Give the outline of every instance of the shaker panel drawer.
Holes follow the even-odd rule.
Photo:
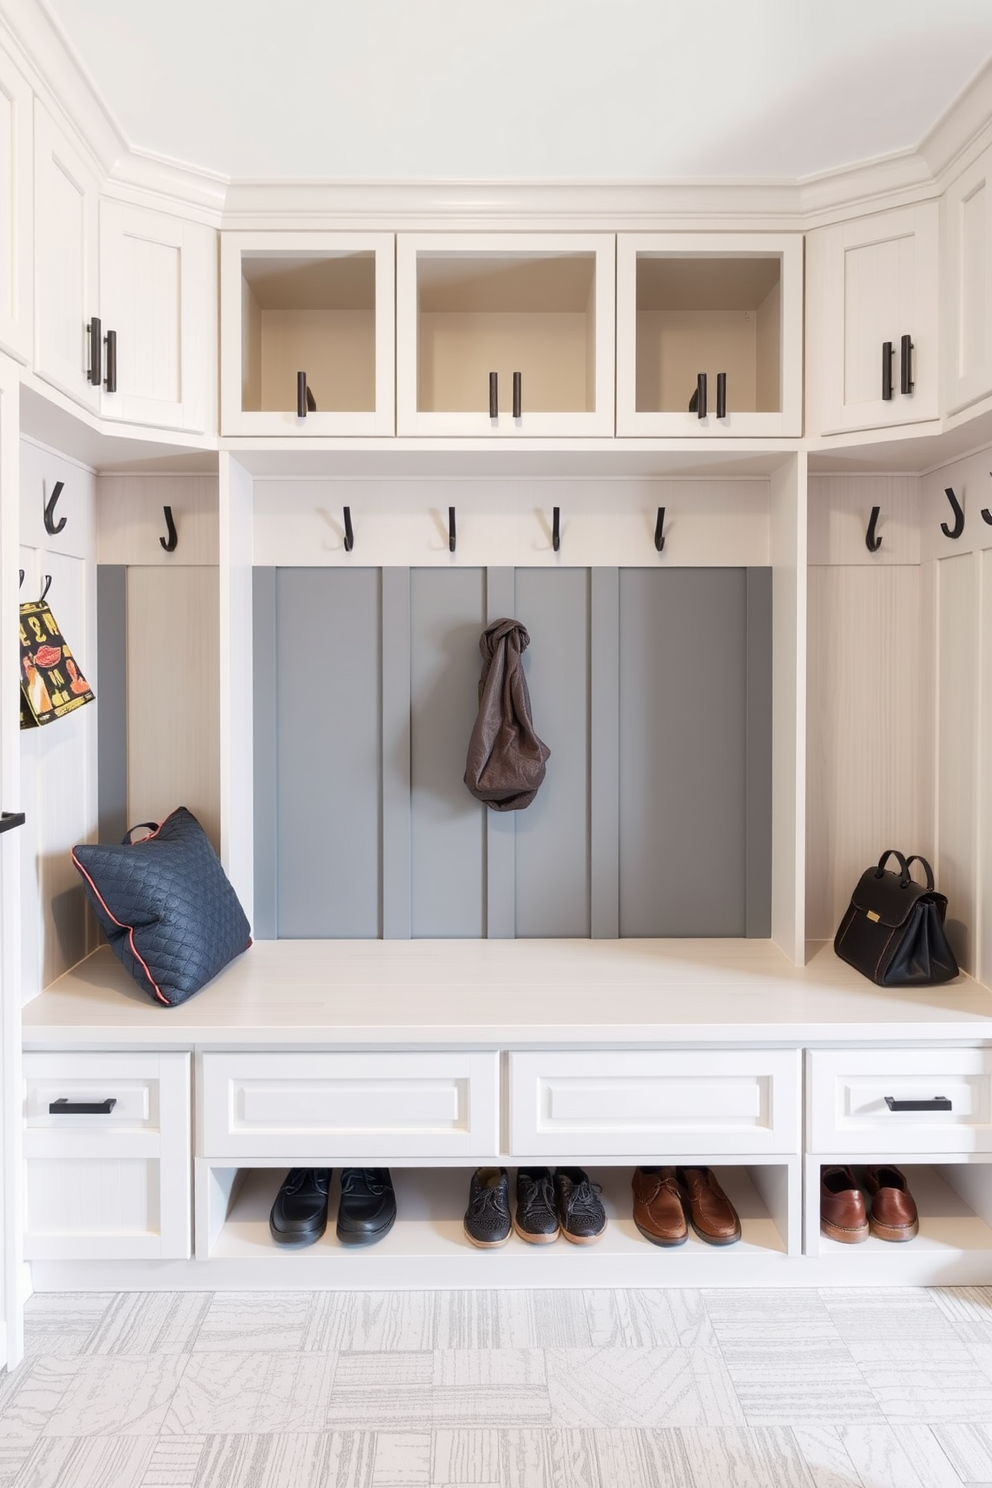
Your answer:
[[[659,1158],[684,1152],[734,1154],[794,1153],[799,1151],[799,1052],[791,1050],[697,1051],[623,1051],[592,1053],[515,1053],[510,1056],[510,1144],[513,1155],[649,1155]]]
[[[992,1050],[951,1048],[819,1050],[809,1052],[808,1106],[810,1151],[856,1154],[971,1152],[992,1150]]]
[[[445,1053],[347,1053],[209,1054],[204,1056],[203,1144],[205,1156],[282,1156],[330,1158],[337,1156],[458,1156],[493,1155],[498,1149],[498,1055],[494,1053]]]

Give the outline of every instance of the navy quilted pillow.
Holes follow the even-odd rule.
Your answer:
[[[234,890],[198,820],[183,806],[167,817],[150,837],[117,845],[78,844],[71,855],[83,879],[85,889],[110,946],[134,979],[158,1002],[172,1006],[183,1003],[251,944],[249,925]]]

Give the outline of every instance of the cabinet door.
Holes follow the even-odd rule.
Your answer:
[[[617,434],[642,437],[799,436],[802,432],[802,326],[803,246],[801,235],[667,234],[620,234],[617,244]]]
[[[97,179],[80,152],[63,135],[43,107],[35,100],[35,290],[36,321],[35,366],[38,375],[95,412],[100,406],[100,377],[90,363],[92,317],[98,316]],[[96,337],[101,357],[103,338]]]
[[[130,422],[202,433],[216,427],[209,396],[210,368],[216,358],[216,235],[213,230],[160,213],[105,200],[100,206],[100,299],[107,363],[101,407],[105,416]],[[116,363],[116,379],[111,375],[111,355]]]
[[[400,234],[397,239],[397,430],[398,434],[481,437],[612,436],[614,432],[615,239],[611,234],[498,234]]]
[[[254,232],[221,234],[221,430],[226,435],[374,436],[394,434],[394,239],[392,234]]]
[[[6,55],[0,50],[0,347],[25,363],[31,360],[33,341],[31,318],[33,298],[32,228],[33,203],[32,124],[33,97],[28,83]]]
[[[992,393],[992,152],[990,148],[948,187],[943,200],[942,283],[943,296],[942,325],[945,353],[944,412],[951,415]]]
[[[809,234],[807,255],[808,315],[807,361],[809,433],[826,434],[923,422],[938,416],[937,258],[938,203],[929,202],[817,230]]]

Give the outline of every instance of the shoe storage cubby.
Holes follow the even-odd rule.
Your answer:
[[[619,235],[617,246],[617,434],[623,436],[715,436],[798,435],[802,429],[802,243],[799,236]]]
[[[221,243],[222,432],[226,434],[283,435],[392,435],[394,431],[394,242],[392,234],[227,233]]]
[[[397,240],[397,431],[400,435],[545,436],[611,436],[614,431],[614,238],[609,235],[546,235],[508,234],[469,236],[399,234]]]
[[[789,1274],[790,1257],[798,1255],[801,1213],[799,1158],[757,1165],[723,1161],[713,1168],[741,1218],[741,1240],[719,1247],[702,1242],[691,1230],[687,1242],[673,1249],[653,1245],[638,1232],[632,1218],[631,1166],[586,1166],[590,1180],[599,1187],[608,1222],[604,1234],[592,1244],[576,1245],[559,1236],[552,1244],[528,1244],[514,1232],[504,1246],[480,1251],[466,1237],[463,1224],[473,1168],[460,1166],[416,1167],[389,1165],[397,1206],[396,1223],[383,1239],[369,1246],[342,1246],[334,1233],[340,1190],[340,1167],[335,1165],[330,1187],[327,1232],[313,1244],[298,1250],[275,1244],[269,1232],[269,1213],[288,1168],[253,1165],[221,1167],[204,1159],[196,1159],[197,1257],[210,1259],[214,1273],[223,1272],[230,1285],[272,1286],[276,1274],[287,1273],[288,1284],[342,1289],[391,1287],[640,1286],[739,1286],[754,1270],[770,1278]],[[509,1166],[510,1210],[515,1210],[515,1168]]]

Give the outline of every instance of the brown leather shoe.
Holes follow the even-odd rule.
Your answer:
[[[633,1202],[633,1219],[638,1230],[651,1243],[661,1246],[679,1246],[687,1240],[688,1231],[680,1188],[677,1182],[674,1167],[638,1167],[634,1172],[632,1180]]]
[[[891,1165],[878,1165],[865,1168],[865,1187],[871,1202],[869,1225],[872,1234],[883,1240],[900,1242],[910,1240],[918,1233],[919,1225],[917,1207],[908,1187],[906,1178],[900,1169]]]
[[[868,1238],[869,1230],[863,1197],[850,1167],[838,1165],[821,1166],[820,1196],[821,1232],[830,1238],[845,1243],[858,1243]]]
[[[682,1185],[689,1210],[689,1222],[699,1238],[712,1245],[728,1245],[741,1239],[741,1225],[736,1211],[717,1181],[711,1169],[707,1167],[676,1168],[677,1181]]]

